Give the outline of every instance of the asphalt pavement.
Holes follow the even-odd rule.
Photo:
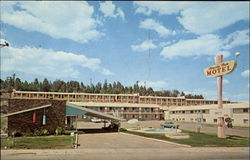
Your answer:
[[[150,148],[136,148],[138,149],[124,148],[120,149],[120,148],[105,149],[95,148],[75,149],[71,149],[63,150],[65,149],[55,150],[7,150],[1,151],[1,159],[4,160],[249,160],[249,148],[233,147],[198,147],[194,147],[190,148],[186,147],[181,147],[179,148],[156,148],[158,149]]]

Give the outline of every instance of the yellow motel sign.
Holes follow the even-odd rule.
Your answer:
[[[214,77],[223,75],[231,73],[236,67],[237,64],[236,61],[227,61],[220,63],[209,67],[204,69],[204,74],[208,77]]]

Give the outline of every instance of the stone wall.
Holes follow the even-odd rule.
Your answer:
[[[13,131],[17,131],[23,135],[27,135],[31,134],[35,130],[47,129],[48,130],[50,134],[54,134],[57,127],[62,127],[64,130],[65,126],[66,110],[65,111],[66,101],[60,100],[55,100],[27,99],[9,99],[8,104],[8,114],[11,113],[24,110],[33,108],[45,105],[51,104],[52,106],[46,108],[40,109],[33,111],[26,112],[14,115],[8,117],[8,133],[10,136]],[[46,124],[42,125],[43,115],[45,111],[46,119]],[[33,115],[34,111],[36,114],[37,123],[33,123]]]

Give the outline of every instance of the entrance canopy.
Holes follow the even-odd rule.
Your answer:
[[[83,115],[95,117],[102,119],[114,121],[121,121],[124,119],[107,114],[97,111],[83,107],[79,105],[74,104],[69,102],[67,102],[66,105],[66,116],[70,116]]]

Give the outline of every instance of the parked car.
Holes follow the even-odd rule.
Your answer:
[[[165,128],[174,128],[178,129],[179,127],[179,125],[174,123],[175,122],[170,121],[166,121],[160,124],[160,125],[164,127]]]
[[[91,122],[98,123],[100,123],[104,121],[102,120],[103,119],[93,118],[92,117]]]

